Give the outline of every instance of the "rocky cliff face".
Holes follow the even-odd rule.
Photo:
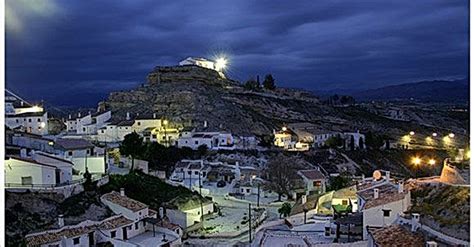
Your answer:
[[[340,108],[321,104],[318,98],[310,93],[300,90],[279,88],[274,91],[268,91],[262,90],[258,92],[245,90],[238,82],[222,77],[216,71],[194,66],[177,66],[173,67],[157,67],[150,72],[146,78],[146,83],[132,91],[115,92],[111,93],[106,101],[99,103],[100,107],[105,107],[112,110],[114,119],[124,119],[128,111],[132,116],[156,113],[158,116],[190,125],[198,128],[203,126],[204,121],[208,122],[209,129],[215,130],[217,129],[226,130],[239,135],[270,135],[273,129],[279,129],[284,123],[299,122],[311,122],[319,125],[324,129],[339,131],[368,130],[396,135],[407,132],[409,128],[417,128],[416,124],[398,124],[393,121],[377,116],[358,107]]]

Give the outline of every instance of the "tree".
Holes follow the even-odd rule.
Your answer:
[[[267,74],[264,79],[263,83],[263,87],[266,89],[270,90],[274,90],[276,88],[275,81],[271,74]]]
[[[285,217],[289,216],[291,212],[291,208],[292,208],[290,203],[286,202],[282,204],[282,205],[278,210],[279,215],[280,213],[280,219],[282,215]]]
[[[325,141],[325,146],[329,147],[330,148],[337,148],[344,145],[344,140],[339,136],[333,136],[329,138]]]
[[[198,150],[198,155],[201,157],[206,155],[208,150],[208,149],[207,145],[203,144],[199,146],[198,145],[197,152]]]
[[[355,147],[355,140],[353,135],[351,135],[350,140],[350,150],[353,151],[354,151]]]
[[[143,154],[144,152],[144,148],[143,139],[144,138],[140,137],[135,131],[129,134],[127,134],[124,138],[124,139],[120,145],[120,153],[129,156],[131,156],[132,160],[132,164],[130,170],[131,171],[133,171],[134,167],[134,161],[136,157]]]
[[[336,177],[330,177],[329,182],[328,191],[337,190],[344,188],[350,185],[351,179],[345,175],[342,174]]]
[[[247,80],[244,85],[244,88],[248,90],[253,90],[251,91],[258,90],[260,88],[260,84],[255,79],[251,78],[252,79]]]
[[[83,184],[84,191],[94,191],[95,189],[95,185],[92,180],[92,176],[88,170],[88,169],[86,166],[85,173],[84,172],[83,176],[85,180]]]
[[[295,166],[295,161],[293,158],[282,155],[277,156],[272,158],[268,163],[266,172],[269,183],[267,184],[268,188],[278,194],[278,200],[281,201],[281,196],[285,193],[289,198],[291,189],[295,186],[295,179],[297,176]]]
[[[368,149],[380,149],[380,148],[384,143],[384,137],[379,135],[377,135],[369,131],[365,136],[365,144]]]

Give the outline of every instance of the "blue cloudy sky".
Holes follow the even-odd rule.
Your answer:
[[[6,87],[32,100],[43,99],[57,105],[94,105],[111,91],[131,88],[143,82],[147,73],[156,65],[171,65],[188,56],[212,57],[224,53],[230,61],[229,73],[231,77],[243,81],[257,74],[273,73],[279,86],[303,88],[311,90],[362,89],[422,80],[463,78],[468,75],[469,25],[469,1],[453,0],[337,1],[275,1],[226,1],[222,0],[156,1],[121,1],[105,0],[97,1],[6,0]]]

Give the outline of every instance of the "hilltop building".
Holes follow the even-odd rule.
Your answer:
[[[48,135],[48,114],[41,105],[33,105],[23,101],[17,97],[13,96],[7,95],[5,99],[5,123],[6,127],[24,132],[29,133],[40,135]]]

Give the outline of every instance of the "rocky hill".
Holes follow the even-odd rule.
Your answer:
[[[157,67],[148,74],[144,84],[134,90],[117,92],[112,92],[106,101],[99,103],[100,107],[112,109],[114,119],[123,119],[128,111],[133,116],[156,113],[161,117],[198,127],[203,127],[204,120],[208,122],[208,129],[214,130],[218,129],[231,131],[236,134],[243,135],[253,134],[259,136],[271,134],[273,129],[279,129],[284,123],[299,122],[310,122],[320,125],[322,129],[335,130],[354,130],[383,132],[387,134],[397,135],[413,129],[427,129],[415,123],[400,123],[377,116],[358,107],[338,107],[322,104],[318,97],[307,91],[292,89],[278,88],[272,91],[263,89],[256,91],[245,90],[238,82],[223,77],[216,71],[194,66],[177,66],[173,67]]]

